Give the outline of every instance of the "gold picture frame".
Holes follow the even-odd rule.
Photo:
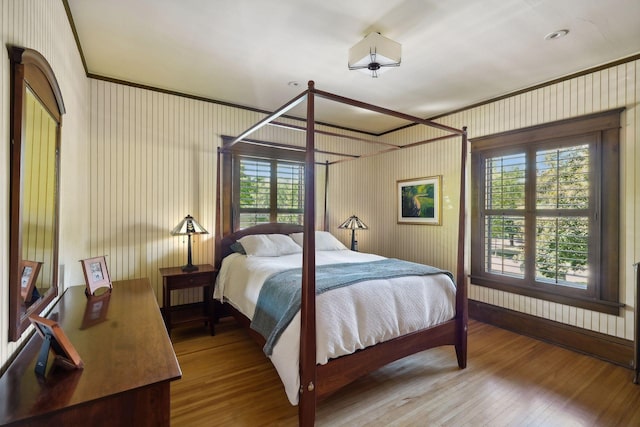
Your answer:
[[[42,263],[40,262],[26,260],[22,260],[20,264],[20,291],[23,302],[28,303],[31,301],[34,288]]]
[[[81,260],[81,262],[86,283],[86,293],[89,295],[95,295],[96,291],[101,288],[106,287],[109,292],[112,288],[112,284],[110,279],[105,257],[106,256],[99,256],[97,257],[89,258]]]
[[[418,178],[397,181],[397,222],[400,224],[409,224],[442,225],[442,175],[435,176]]]

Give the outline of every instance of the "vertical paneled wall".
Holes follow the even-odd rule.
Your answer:
[[[87,141],[89,147],[89,197],[85,202],[90,248],[85,257],[105,255],[112,281],[148,276],[162,305],[162,282],[158,268],[185,265],[187,258],[187,237],[173,236],[169,233],[185,215],[191,214],[209,231],[208,235],[196,236],[193,241],[193,263],[214,263],[215,213],[217,149],[222,143],[221,135],[238,135],[263,118],[263,114],[202,101],[94,79],[90,79],[90,136]],[[293,145],[304,145],[304,134],[275,127],[265,127],[250,138]],[[172,304],[183,304],[201,300],[201,292],[196,289],[177,292],[172,297]],[[317,172],[317,196],[319,203],[323,203],[324,167],[320,166]],[[319,211],[317,222],[321,228],[322,215]]]
[[[0,365],[4,366],[22,342],[8,343],[8,334],[9,282],[8,250],[9,242],[9,172],[10,65],[6,45],[14,45],[34,49],[41,53],[52,66],[61,89],[66,111],[63,117],[61,148],[61,183],[60,256],[61,272],[60,283],[62,292],[66,283],[71,283],[67,274],[72,268],[79,268],[78,255],[85,252],[80,231],[87,228],[82,212],[87,194],[83,185],[87,176],[85,143],[88,135],[88,84],[82,64],[62,2],[57,0],[1,0],[0,5],[0,31],[2,35],[2,50],[0,56],[0,131],[2,138],[0,153],[0,215],[4,219],[0,223],[0,277]]]
[[[640,261],[640,152],[640,61],[635,61],[616,66],[448,116],[438,121],[453,127],[468,126],[470,141],[477,137],[621,107],[626,108],[622,115],[620,170],[608,172],[621,174],[620,261],[620,299],[626,306],[618,317],[472,285],[469,292],[471,299],[571,325],[627,339],[633,339],[633,312],[634,300],[633,263]],[[361,163],[354,162],[332,168],[330,190],[332,211],[339,214],[335,221],[354,211],[370,226],[370,230],[359,233],[361,246],[363,250],[425,262],[449,269],[455,268],[456,221],[460,146],[453,139],[367,160]],[[396,224],[395,209],[396,204],[395,181],[400,179],[443,174],[444,207],[443,212],[443,227]],[[382,138],[394,142],[412,142],[430,136],[431,132],[422,127],[412,127]],[[357,186],[342,186],[338,183],[346,181],[358,182]]]
[[[170,231],[187,214],[193,215],[211,234],[194,237],[192,242],[194,263],[213,263],[215,215],[216,154],[221,134],[230,133],[235,125],[250,124],[255,115],[243,111],[222,108],[217,105],[161,93],[90,79],[90,163],[92,172],[90,178],[90,197],[87,204],[90,226],[90,256],[106,255],[112,281],[146,276],[150,279],[161,304],[161,279],[157,270],[161,267],[185,265],[187,256],[187,242],[185,237],[171,236]],[[184,292],[173,299],[177,304],[187,302],[190,292]]]
[[[461,138],[457,137],[403,150],[397,150],[389,153],[329,167],[330,216],[331,230],[336,235],[344,234],[343,241],[347,241],[347,231],[334,229],[350,215],[355,213],[369,226],[369,230],[357,232],[360,250],[429,264],[454,271],[456,267],[457,227],[459,204],[460,158]],[[431,177],[442,176],[442,225],[397,224],[398,199],[397,184],[399,180]],[[384,141],[401,144],[423,140],[433,136],[442,134],[427,128],[415,126],[405,131],[381,137]]]

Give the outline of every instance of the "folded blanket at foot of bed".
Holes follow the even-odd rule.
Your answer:
[[[251,328],[257,331],[267,340],[263,350],[267,356],[271,356],[274,346],[282,332],[289,324],[300,309],[302,272],[302,268],[294,268],[277,273],[267,279],[260,291],[254,316],[251,323]],[[349,263],[322,265],[316,267],[316,294],[321,294],[330,290],[369,280],[394,278],[408,276],[421,276],[439,274],[446,274],[453,280],[453,276],[450,272],[426,265],[395,259],[386,259],[363,263]]]

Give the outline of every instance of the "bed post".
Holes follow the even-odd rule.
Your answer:
[[[457,285],[456,300],[457,335],[455,347],[458,364],[461,369],[466,368],[467,358],[468,309],[467,292],[467,286],[465,274],[465,263],[466,197],[466,174],[467,144],[467,126],[463,127],[461,147],[460,198],[458,244],[457,260],[456,281]]]
[[[325,163],[325,169],[324,192],[324,208],[323,223],[323,227],[324,231],[328,231],[329,229],[327,208],[328,202],[327,203],[328,197],[329,167],[329,163],[328,159]]]
[[[221,261],[221,252],[222,224],[220,189],[222,172],[221,174],[221,155],[222,155],[220,147],[218,147],[217,152],[216,179],[216,220],[215,242],[214,249],[214,264],[216,268],[220,268]]]
[[[314,82],[309,80],[308,87],[305,169],[304,228],[303,252],[300,339],[300,375],[299,422],[300,426],[313,426],[315,421],[316,401],[316,334],[315,283],[315,176],[314,105]]]

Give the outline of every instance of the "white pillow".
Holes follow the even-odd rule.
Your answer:
[[[344,245],[336,238],[330,233],[326,231],[315,231],[315,249],[328,251],[335,250],[347,250],[347,247]],[[290,235],[293,240],[296,243],[301,246],[303,245],[303,233],[294,233]]]
[[[301,247],[294,242],[289,236],[281,234],[258,234],[256,235],[249,235],[238,239],[248,256],[257,256],[272,257],[302,252]]]

